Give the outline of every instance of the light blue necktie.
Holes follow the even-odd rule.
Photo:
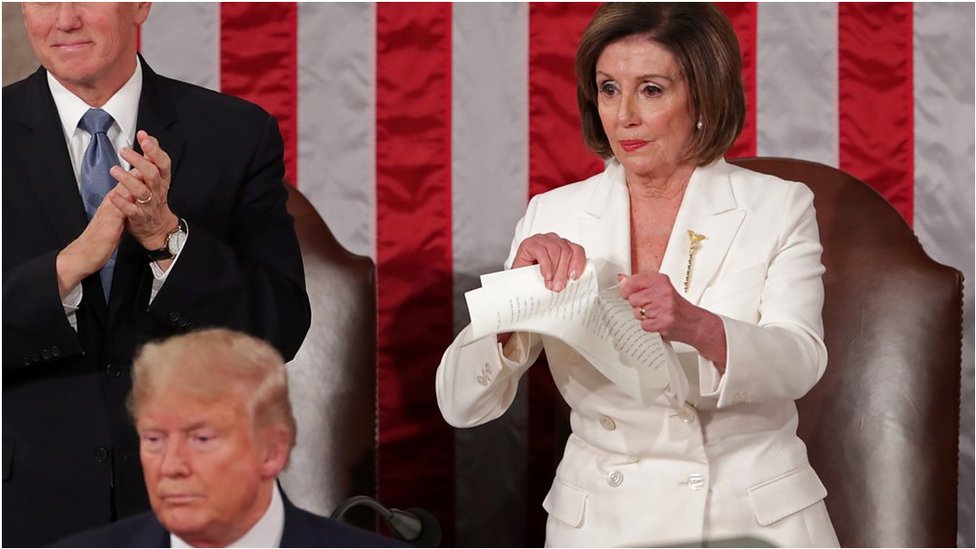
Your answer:
[[[117,153],[106,133],[114,123],[112,116],[102,109],[89,109],[79,123],[79,127],[90,134],[92,138],[84,154],[80,177],[81,181],[80,189],[88,219],[91,219],[107,194],[113,189],[117,182],[109,173],[111,166],[120,165]],[[117,255],[117,248],[99,274],[107,302],[110,294],[113,273]]]

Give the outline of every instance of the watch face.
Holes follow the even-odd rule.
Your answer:
[[[187,234],[184,230],[180,230],[169,235],[167,242],[167,246],[169,253],[175,256],[179,254],[187,238]],[[182,223],[180,228],[182,229]]]

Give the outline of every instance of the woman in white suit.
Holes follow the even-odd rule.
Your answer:
[[[666,391],[648,406],[612,383],[565,342],[528,332],[472,340],[468,326],[445,352],[437,373],[438,404],[448,423],[466,428],[498,418],[513,401],[519,380],[544,348],[557,389],[570,406],[572,432],[544,507],[548,511],[547,546],[635,546],[702,543],[729,538],[756,538],[781,546],[836,546],[838,542],[823,502],[827,492],[808,462],[805,445],[797,436],[796,403],[820,378],[827,364],[821,317],[823,298],[821,248],[811,192],[804,185],[734,167],[721,158],[741,130],[745,109],[738,44],[730,24],[715,7],[704,4],[607,4],[599,9],[582,37],[576,60],[579,102],[587,145],[609,161],[603,173],[533,198],[515,232],[508,269],[538,264],[548,289],[558,292],[580,275],[588,258],[605,266],[598,274],[601,286],[617,284],[644,330],[657,332],[674,346],[689,391]]]

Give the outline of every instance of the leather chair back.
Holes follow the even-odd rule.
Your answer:
[[[310,330],[296,357],[287,364],[290,396],[298,427],[297,444],[291,454],[290,464],[281,477],[281,482],[290,499],[300,507],[327,517],[341,502],[354,495],[375,496],[376,445],[376,291],[375,266],[370,258],[352,254],[340,245],[310,202],[294,186],[286,185],[289,193],[288,210],[293,217],[304,263],[306,282],[312,313]],[[371,518],[360,526],[372,528]]]
[[[931,260],[899,213],[868,185],[837,169],[807,161],[778,158],[753,158],[732,161],[742,167],[807,184],[814,193],[825,263],[825,341],[829,354],[827,372],[813,390],[799,401],[799,434],[808,446],[810,461],[828,489],[826,504],[842,546],[956,546],[958,441],[963,301],[961,272]]]

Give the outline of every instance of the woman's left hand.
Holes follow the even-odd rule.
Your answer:
[[[714,362],[720,371],[724,373],[727,346],[723,323],[718,316],[689,302],[676,291],[668,276],[660,273],[641,273],[630,276],[620,275],[620,294],[633,308],[634,315],[640,322],[645,331],[659,333],[664,339],[685,343],[695,348],[706,358]]]

